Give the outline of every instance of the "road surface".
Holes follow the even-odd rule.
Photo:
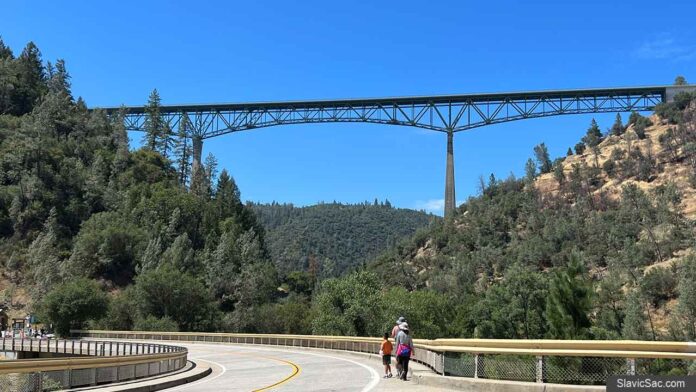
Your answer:
[[[165,390],[190,392],[205,391],[276,391],[280,392],[301,391],[433,391],[437,388],[416,385],[411,381],[402,381],[395,378],[383,379],[383,369],[380,361],[373,357],[369,358],[332,351],[314,350],[305,350],[293,348],[201,343],[202,344],[175,342],[189,349],[189,359],[198,362],[207,362],[213,369],[213,374],[197,382]]]

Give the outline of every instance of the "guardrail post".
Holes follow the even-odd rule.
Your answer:
[[[635,358],[627,358],[627,375],[636,375],[636,369],[635,362]]]
[[[443,375],[443,377],[446,373],[445,363],[446,359],[446,352],[442,351],[444,352],[440,353],[441,357],[441,361],[442,371],[441,375]]]
[[[474,357],[474,378],[481,378],[483,375],[483,355],[481,354],[476,353]]]
[[[542,383],[546,382],[546,372],[545,357],[543,356],[537,356],[536,359],[536,382],[538,383]]]

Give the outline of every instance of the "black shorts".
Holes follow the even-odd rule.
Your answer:
[[[391,364],[391,355],[387,354],[382,356],[383,361],[383,365],[387,365]]]

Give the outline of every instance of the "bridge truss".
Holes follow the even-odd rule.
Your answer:
[[[445,217],[451,215],[455,208],[453,148],[453,137],[455,133],[487,125],[519,120],[560,115],[652,110],[657,104],[671,100],[678,91],[696,91],[696,86],[660,86],[538,91],[503,93],[330,100],[184,105],[162,105],[159,110],[164,120],[172,130],[177,130],[181,124],[186,124],[185,131],[193,140],[193,171],[200,167],[202,140],[230,133],[274,126],[294,124],[356,122],[418,127],[447,134],[447,148],[445,198]],[[146,107],[142,106],[102,107],[109,115],[121,114],[126,128],[133,131],[145,131],[148,116]]]
[[[666,99],[666,86],[652,87],[579,90],[569,90],[484,94],[336,100],[190,105],[165,105],[159,109],[172,130],[177,128],[185,116],[190,127],[188,131],[192,137],[209,138],[229,133],[279,125],[334,122],[359,122],[417,127],[440,132],[459,132],[486,125],[525,119],[568,114],[637,111],[651,110],[654,106]],[[144,131],[147,117],[145,107],[123,107],[125,127],[129,130]],[[117,112],[120,108],[104,108],[109,113]]]

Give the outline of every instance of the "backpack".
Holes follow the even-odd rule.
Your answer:
[[[411,353],[411,348],[409,345],[401,344],[401,342],[398,346],[397,351],[397,356],[406,356],[410,357]]]

